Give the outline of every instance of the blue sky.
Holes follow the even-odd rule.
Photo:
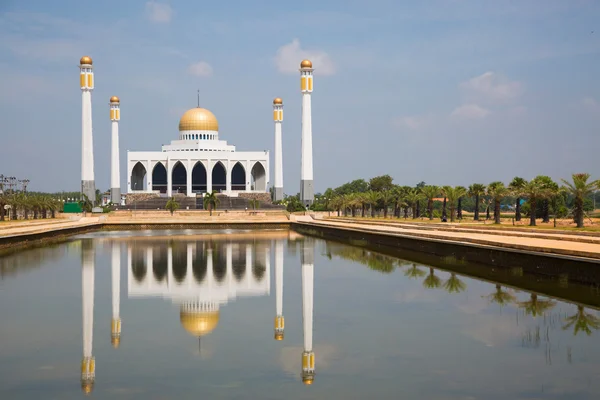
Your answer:
[[[284,192],[297,193],[300,179],[300,97],[297,66],[302,57],[312,58],[315,69],[315,90],[313,96],[313,133],[315,184],[317,191],[360,177],[389,173],[400,184],[426,183],[461,185],[545,174],[559,180],[575,172],[589,172],[599,179],[600,115],[600,2],[579,0],[516,1],[434,0],[421,2],[403,1],[244,1],[210,2],[188,0],[107,2],[8,0],[0,3],[0,120],[0,173],[31,179],[31,190],[78,190],[80,184],[81,106],[77,63],[82,54],[93,57],[96,77],[93,110],[96,185],[103,190],[109,187],[110,131],[107,100],[114,94],[122,99],[122,118],[120,127],[122,187],[126,188],[126,150],[156,150],[177,137],[177,122],[185,110],[196,105],[196,89],[200,89],[202,106],[213,111],[219,120],[221,137],[241,150],[272,150],[274,141],[271,102],[276,95],[284,98]]]

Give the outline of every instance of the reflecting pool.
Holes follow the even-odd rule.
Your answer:
[[[398,399],[600,399],[600,314],[595,307],[569,299],[569,293],[585,294],[587,299],[600,299],[599,290],[562,282],[552,283],[556,298],[489,279],[476,279],[456,271],[389,256],[368,249],[304,236],[292,231],[172,230],[166,231],[100,232],[76,236],[61,244],[24,250],[0,257],[0,399],[66,399],[83,397],[137,399]],[[520,281],[540,286],[539,277],[520,277]]]

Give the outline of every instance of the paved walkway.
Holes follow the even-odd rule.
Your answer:
[[[0,238],[23,236],[42,233],[53,232],[58,232],[65,229],[99,225],[100,221],[100,217],[83,217],[78,220],[60,219],[54,220],[50,220],[43,222],[37,221],[23,221],[22,223],[8,224],[4,226],[0,225]]]
[[[309,217],[296,218],[301,223],[333,227],[399,236],[414,237],[436,240],[442,240],[467,244],[469,243],[528,251],[589,258],[600,261],[600,243],[586,243],[563,240],[559,237],[555,238],[542,238],[529,235],[502,235],[498,232],[488,233],[470,232],[466,230],[447,231],[435,230],[427,230],[411,227],[401,227],[394,224],[389,225],[385,223],[376,225],[360,222],[345,222],[329,220],[314,220]]]

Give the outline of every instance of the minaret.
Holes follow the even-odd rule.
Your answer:
[[[284,332],[285,322],[282,309],[283,307],[283,242],[279,240],[275,242],[275,268],[276,290],[276,304],[275,331],[274,336],[275,340],[283,340],[284,336]]]
[[[313,302],[314,280],[314,249],[311,241],[305,240],[303,243],[301,258],[302,270],[302,299],[303,319],[304,341],[304,350],[302,354],[302,382],[309,385],[314,382],[315,368],[315,357],[313,349],[313,342],[312,338],[313,330]]]
[[[112,310],[111,333],[111,343],[114,348],[118,348],[120,344],[121,336],[120,302],[120,247],[118,242],[113,242],[112,245]]]
[[[92,354],[93,328],[94,290],[95,254],[93,243],[91,239],[82,240],[82,298],[83,320],[83,356],[81,364],[81,383],[82,389],[86,394],[92,391],[95,379],[95,360]]]
[[[301,176],[300,199],[305,206],[310,206],[314,200],[313,173],[312,133],[311,98],[311,94],[313,90],[313,73],[312,62],[308,60],[303,60],[300,67],[302,100],[302,128],[301,151]]]
[[[80,85],[82,92],[82,173],[81,192],[87,196],[94,205],[96,196],[95,191],[94,164],[93,146],[92,119],[91,93],[94,88],[94,76],[93,71],[92,60],[89,56],[85,56],[80,59]]]
[[[274,185],[274,192],[273,201],[279,201],[283,200],[283,177],[282,154],[282,132],[283,110],[283,104],[282,99],[278,97],[273,100],[273,112],[275,127],[275,154],[274,158],[275,162]]]
[[[111,197],[111,202],[116,205],[121,205],[120,173],[119,158],[119,131],[120,109],[120,99],[116,96],[110,97],[110,111],[111,129],[112,133],[111,138],[111,187],[110,191]]]

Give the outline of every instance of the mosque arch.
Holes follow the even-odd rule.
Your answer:
[[[245,170],[243,166],[240,162],[237,162],[232,169],[231,174],[231,190],[238,190],[242,191],[246,189],[246,174]]]
[[[161,193],[167,193],[167,170],[162,162],[157,162],[153,168],[152,175],[152,191],[158,191]]]
[[[204,249],[197,247],[196,254],[192,261],[192,271],[195,279],[197,283],[202,283],[206,277],[207,271],[207,262],[208,260],[204,251]]]
[[[180,283],[184,281],[187,273],[187,253],[186,249],[179,246],[173,246],[172,257],[172,265],[173,275],[176,281],[176,282]]]
[[[256,162],[251,170],[251,190],[260,191],[266,191],[266,172],[264,167],[261,162]]]
[[[226,275],[227,270],[227,266],[225,260],[221,255],[217,249],[212,251],[213,265],[213,273],[215,280],[219,283],[223,281]]]
[[[132,272],[134,277],[137,282],[141,282],[144,280],[147,273],[147,265],[144,252],[140,250],[134,250],[132,253]]]
[[[187,193],[187,172],[185,166],[178,160],[173,167],[172,172],[172,189],[173,193]]]
[[[153,259],[152,266],[153,274],[156,280],[160,282],[160,281],[164,280],[168,273],[168,262],[167,249],[164,247],[155,247],[153,250]]]
[[[226,176],[227,176],[225,167],[222,162],[218,161],[214,166],[212,170],[212,190],[219,192],[226,190]]]
[[[200,160],[194,166],[192,170],[192,193],[201,193],[207,191],[207,173],[206,169],[204,165]]]
[[[235,279],[239,282],[243,279],[245,274],[246,268],[246,254],[243,250],[238,247],[236,252],[232,255],[232,268]]]
[[[132,169],[130,183],[131,181],[131,191],[141,191],[146,189],[146,169],[141,162],[137,162]]]
[[[253,261],[254,261],[253,265],[252,266],[252,272],[255,279],[259,282],[263,280],[266,270],[266,266],[263,257],[259,257],[259,254],[264,257],[264,253],[260,254],[261,252],[257,251],[257,247],[254,247],[254,252],[255,256]]]

